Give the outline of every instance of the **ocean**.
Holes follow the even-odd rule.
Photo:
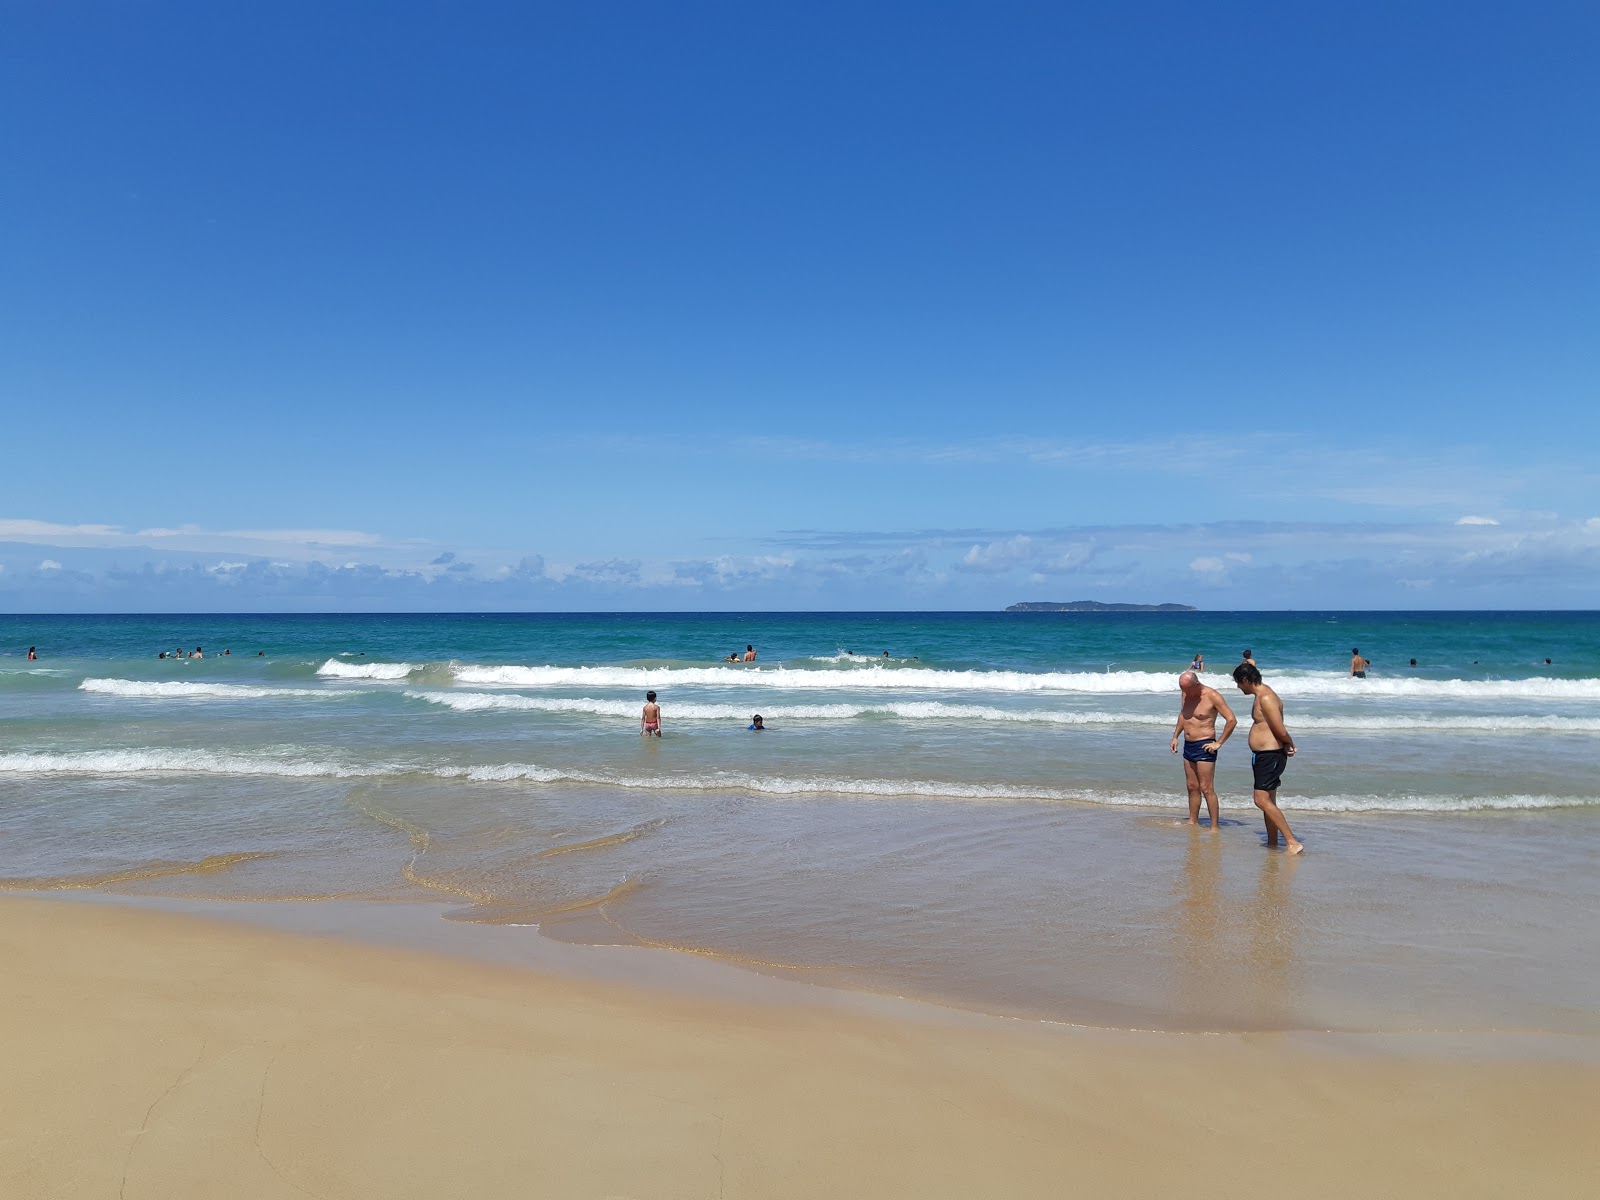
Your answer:
[[[665,948],[833,986],[904,994],[1017,1016],[1154,1028],[1529,1029],[1594,1032],[1600,1002],[1593,913],[1600,902],[1600,613],[1141,613],[698,614],[0,616],[0,888],[231,900],[433,903],[446,920],[502,926],[506,936]],[[1222,827],[1189,830],[1179,764],[1168,748],[1178,706],[1177,677],[1197,651],[1242,724],[1218,763]],[[1250,796],[1249,703],[1227,675],[1248,647],[1279,694],[1298,747],[1279,800],[1307,853],[1301,861],[1268,852]],[[659,693],[664,737],[637,736],[645,690]],[[1354,647],[1374,664],[1366,680],[1347,673]],[[756,663],[721,662],[751,644]],[[205,658],[157,658],[181,645]]]

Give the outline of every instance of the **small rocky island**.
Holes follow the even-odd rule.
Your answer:
[[[1003,611],[1010,612],[1039,613],[1043,612],[1056,613],[1066,612],[1075,613],[1165,613],[1194,612],[1198,610],[1192,606],[1169,603],[1155,605],[1124,603],[1105,603],[1088,600],[1070,602],[1024,602],[1011,605]]]

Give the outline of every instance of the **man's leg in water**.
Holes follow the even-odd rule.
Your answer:
[[[1202,784],[1198,768],[1202,765],[1185,758],[1183,764],[1188,799],[1189,817],[1189,824],[1197,825],[1202,795]]]
[[[1217,829],[1219,821],[1219,809],[1214,782],[1216,762],[1200,762],[1192,764],[1196,771],[1199,783],[1205,799],[1211,826]],[[1196,818],[1199,811],[1191,794],[1191,819]]]
[[[1300,853],[1303,849],[1302,845],[1294,836],[1276,803],[1274,793],[1258,789],[1254,791],[1254,803],[1262,811],[1267,831],[1267,846],[1276,848],[1279,833],[1283,834],[1289,854]]]

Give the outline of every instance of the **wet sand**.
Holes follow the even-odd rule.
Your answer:
[[[0,898],[0,1045],[8,1082],[0,1097],[0,1193],[8,1197],[567,1197],[1257,1196],[1564,1197],[1585,1194],[1600,1170],[1590,1128],[1600,1097],[1600,1059],[1592,1037],[1130,1033],[950,1014],[925,1006],[815,1004],[800,987],[781,998],[718,997],[248,928],[237,923],[106,905]]]

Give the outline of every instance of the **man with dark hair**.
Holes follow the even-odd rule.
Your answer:
[[[1287,854],[1301,854],[1305,848],[1294,836],[1276,801],[1276,793],[1289,758],[1297,752],[1294,740],[1284,726],[1281,700],[1273,689],[1264,683],[1257,667],[1252,662],[1241,662],[1232,673],[1240,692],[1253,697],[1252,724],[1248,741],[1251,749],[1254,778],[1253,802],[1263,813],[1269,847],[1277,847],[1280,832],[1286,843]]]
[[[1182,699],[1179,716],[1171,741],[1171,751],[1176,755],[1180,735],[1184,738],[1183,763],[1189,810],[1189,824],[1198,826],[1201,798],[1205,800],[1212,828],[1218,828],[1219,813],[1214,781],[1217,753],[1236,728],[1237,719],[1220,694],[1214,689],[1203,685],[1194,670],[1182,673],[1178,681]],[[1215,723],[1219,715],[1227,721],[1221,738],[1216,737]]]
[[[1366,678],[1366,673],[1371,663],[1359,653],[1359,649],[1353,648],[1351,652],[1350,675],[1356,678]]]

